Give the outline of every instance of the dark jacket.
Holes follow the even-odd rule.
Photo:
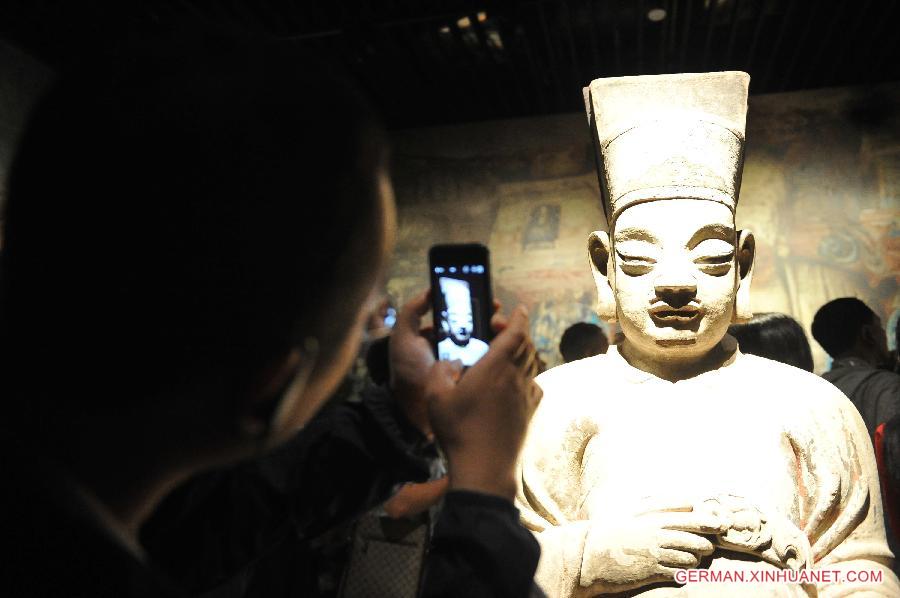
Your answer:
[[[875,428],[900,414],[900,375],[873,367],[864,361],[854,358],[844,358],[835,360],[830,371],[821,376],[838,387],[851,401],[859,411],[866,425],[871,439],[874,435]]]
[[[326,565],[316,545],[324,535],[384,501],[398,482],[427,480],[434,450],[419,432],[404,422],[385,390],[376,387],[366,390],[362,401],[334,404],[313,420],[300,434],[271,454],[237,466],[197,476],[166,499],[142,531],[142,542],[158,564],[195,594],[217,588],[213,595],[277,598],[281,596],[318,596],[318,579]],[[477,493],[452,492],[446,497],[426,563],[423,596],[528,596],[540,552],[536,540],[518,521],[518,512],[509,501]]]

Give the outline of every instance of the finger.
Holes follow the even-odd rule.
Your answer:
[[[656,569],[657,573],[652,578],[653,582],[667,581],[671,581],[674,579],[677,572],[680,568],[675,568],[661,565],[657,565]]]
[[[703,534],[718,534],[724,532],[728,527],[728,522],[726,522],[720,517],[711,514],[703,513],[670,512],[655,514],[658,527],[671,530],[677,530],[694,533]]]
[[[533,358],[526,373],[529,378],[533,378],[537,376],[540,372],[541,363],[540,358],[536,351],[533,354]]]
[[[660,512],[692,512],[695,501],[686,497],[675,497],[677,498],[666,497],[662,498],[654,496],[646,496],[641,499],[641,510],[636,514],[641,515]]]
[[[419,332],[419,336],[423,337],[426,340],[430,343],[435,341],[436,337],[435,338],[434,327],[430,325],[420,328]]]
[[[533,345],[528,337],[524,337],[521,343],[514,351],[510,360],[516,365],[523,368],[528,364],[535,351]]]
[[[539,385],[532,381],[527,392],[528,405],[531,414],[535,411],[543,396],[543,391]]]
[[[428,374],[428,378],[426,384],[428,396],[438,396],[454,388],[462,373],[462,363],[459,359],[452,361],[438,361],[433,364]]]
[[[492,330],[497,334],[504,330],[508,324],[508,319],[501,313],[498,312],[493,314],[490,324]]]
[[[699,563],[699,558],[693,553],[670,549],[662,548],[658,558],[659,565],[664,566],[682,568],[695,568]]]
[[[715,548],[711,541],[707,538],[696,534],[674,530],[664,529],[660,531],[660,540],[659,544],[662,548],[666,548],[691,552],[699,556],[705,556],[713,553]]]
[[[527,378],[533,378],[537,374],[539,367],[537,352],[533,347],[529,347],[522,357],[513,360],[521,373]]]
[[[412,298],[401,308],[398,314],[394,329],[396,331],[409,331],[418,332],[421,319],[430,309],[430,290],[425,290]]]
[[[507,358],[512,357],[523,350],[522,345],[526,343],[531,343],[528,339],[528,320],[527,311],[524,307],[520,305],[513,311],[506,329],[498,335],[494,341],[494,349],[498,355],[500,354]]]

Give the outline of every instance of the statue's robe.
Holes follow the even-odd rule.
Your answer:
[[[886,544],[876,466],[870,439],[860,415],[846,397],[831,384],[810,373],[771,360],[739,353],[731,336],[722,340],[734,353],[723,367],[673,384],[630,366],[612,346],[608,353],[556,367],[536,378],[545,393],[532,421],[520,463],[520,484],[517,501],[524,523],[536,534],[543,551],[536,579],[550,597],[593,596],[598,588],[584,587],[588,574],[602,566],[584,545],[589,529],[630,516],[646,496],[659,503],[689,499],[699,502],[722,495],[741,496],[766,516],[808,540],[809,568],[882,571],[883,582],[867,584],[774,585],[770,586],[660,583],[633,590],[627,595],[668,596],[726,595],[731,596],[843,596],[859,592],[875,596],[900,596],[900,585],[890,569],[892,555]],[[762,558],[719,548],[698,566],[712,570],[779,569]]]

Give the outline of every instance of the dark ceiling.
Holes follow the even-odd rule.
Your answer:
[[[900,80],[900,0],[817,1],[809,0],[534,0],[517,2],[433,0],[337,0],[323,3],[298,0],[234,0],[216,3],[187,0],[101,3],[36,0],[5,8],[0,34],[56,68],[98,51],[113,51],[121,39],[163,34],[171,28],[200,23],[229,26],[282,38],[342,62],[377,103],[391,127],[401,128],[582,110],[580,89],[591,79],[608,76],[738,69],[751,73],[751,94],[836,86],[863,85]]]

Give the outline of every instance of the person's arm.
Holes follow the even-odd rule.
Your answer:
[[[460,377],[459,367],[443,362],[434,365],[425,388],[431,423],[447,459],[450,491],[437,524],[426,564],[422,595],[428,598],[464,596],[475,598],[528,596],[534,587],[533,578],[540,552],[537,542],[519,521],[519,513],[512,503],[516,488],[515,467],[528,423],[541,396],[540,390],[532,380],[536,370],[535,352],[528,335],[528,320],[525,310],[515,310],[507,326],[497,322],[504,330],[496,338],[484,358]]]
[[[229,579],[290,534],[311,538],[381,503],[398,482],[428,479],[428,442],[398,414],[388,392],[380,388],[367,391],[361,403],[337,403],[316,417],[303,431],[274,451],[248,462],[194,476],[168,496],[141,530],[141,539],[152,560],[192,591],[207,590]]]
[[[421,598],[433,598],[465,596],[469,598],[508,597],[528,597],[533,585],[533,577],[540,554],[540,548],[532,535],[519,522],[519,512],[510,501],[494,495],[465,491],[454,491],[447,494],[442,512],[435,528],[428,559]]]
[[[396,484],[404,482],[420,482],[428,479],[430,459],[437,458],[431,443],[405,419],[387,389],[373,388],[365,392],[363,403],[341,405],[297,436],[297,445],[284,447],[263,461],[263,467],[269,467],[275,462],[275,471],[284,474],[284,492],[290,499],[290,513],[294,528],[302,535],[313,537],[335,525],[357,516],[387,499]]]
[[[437,479],[419,483],[409,483],[404,485],[384,503],[384,509],[387,516],[395,519],[402,518],[412,518],[436,505],[446,493],[449,479],[445,476]]]

